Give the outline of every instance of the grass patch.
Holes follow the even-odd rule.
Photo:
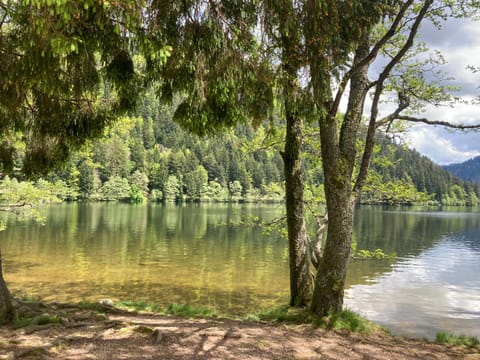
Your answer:
[[[183,317],[195,318],[200,317],[217,317],[218,315],[215,309],[199,307],[194,307],[187,304],[182,304],[172,303],[165,308],[163,312],[167,314]]]
[[[231,316],[227,314],[219,314],[215,309],[202,307],[197,307],[186,304],[173,303],[165,307],[163,307],[157,304],[141,300],[138,301],[126,300],[115,303],[115,307],[129,311],[148,312],[160,314],[173,315],[188,318],[202,318],[217,317],[221,316],[226,318],[242,320],[263,321],[276,321],[299,324],[310,324],[328,329],[345,330],[358,333],[370,333],[376,331],[388,332],[386,329],[372,322],[350,310],[344,310],[338,313],[323,317],[319,317],[311,313],[310,308],[292,308],[288,305],[284,305],[271,309],[262,309],[256,312],[249,313],[241,317]],[[93,303],[80,303],[79,306],[91,310],[99,310],[99,304]]]
[[[62,319],[56,315],[43,314],[33,317],[17,317],[13,322],[13,327],[16,329],[24,327],[31,325],[45,325],[55,323],[60,323]]]
[[[87,302],[83,301],[75,304],[79,308],[84,310],[88,310],[100,313],[104,313],[106,311],[105,307],[98,303],[92,302]]]
[[[125,309],[130,311],[147,312],[160,313],[162,312],[162,308],[157,304],[141,300],[137,301],[127,300],[125,301],[121,301],[115,304],[116,307]]]
[[[175,315],[182,317],[190,317],[194,318],[203,317],[214,317],[218,316],[216,310],[208,308],[196,307],[185,304],[172,303],[166,307],[163,307],[157,304],[141,300],[139,301],[121,301],[115,304],[116,307],[125,309],[129,311],[148,312],[163,314]]]
[[[34,323],[38,325],[43,325],[56,323],[60,323],[61,321],[60,317],[56,315],[53,315],[43,314],[36,317],[32,320],[32,324]]]
[[[381,249],[378,248],[373,251],[363,249],[353,252],[355,253],[351,256],[353,260],[391,260],[396,259],[397,256],[395,252],[387,254]]]
[[[453,346],[457,346],[480,347],[480,341],[475,337],[470,337],[463,335],[456,335],[442,332],[438,332],[436,336],[435,342]]]
[[[256,312],[246,314],[246,315],[241,318],[242,320],[265,321],[276,321],[296,323],[312,323],[312,317],[310,313],[307,309],[301,308],[292,308],[287,305],[283,305],[279,307],[272,309],[262,309]]]
[[[329,315],[329,316],[318,319],[318,318],[314,321],[317,325],[331,329],[342,330],[346,330],[357,333],[365,333],[367,334],[377,330],[381,329],[381,327],[373,323],[365,318],[354,312],[350,310],[343,310],[343,311]]]
[[[39,303],[43,300],[38,296],[33,294],[27,291],[21,291],[19,292],[15,292],[14,297],[18,299],[23,302],[30,303]]]
[[[19,317],[14,319],[13,324],[14,329],[17,329],[22,328],[28,326],[32,322],[32,318],[30,317]]]
[[[270,321],[274,320],[291,323],[300,324],[310,323],[316,326],[328,329],[345,330],[358,333],[370,333],[374,331],[381,331],[388,332],[385,329],[350,310],[346,310],[321,318],[315,315],[307,308],[290,308],[287,304],[278,308],[271,310],[261,310],[257,312],[248,314],[242,318],[245,320],[252,320],[256,321],[265,320]]]

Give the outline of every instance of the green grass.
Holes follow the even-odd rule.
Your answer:
[[[381,249],[378,248],[373,251],[362,249],[354,252],[354,253],[351,257],[355,260],[372,260],[370,259],[379,260],[391,260],[396,258],[397,256],[395,252],[388,254],[386,253]]]
[[[75,304],[77,306],[82,309],[94,311],[102,313],[105,312],[105,309],[101,304],[93,302],[87,302],[83,301]]]
[[[115,304],[116,307],[126,309],[132,311],[146,312],[161,313],[162,311],[162,307],[157,304],[149,302],[143,300],[135,301],[129,300],[125,300],[127,301],[121,301]]]
[[[270,310],[261,310],[257,312],[250,313],[243,317],[244,320],[252,320],[256,321],[265,320],[270,321],[275,320],[288,323],[303,324],[310,323],[316,326],[328,329],[343,330],[359,333],[370,333],[374,331],[378,331],[387,332],[387,330],[350,310],[344,310],[338,313],[335,313],[325,317],[319,317],[315,315],[307,308],[290,308],[287,304],[278,308]]]
[[[55,323],[60,323],[61,321],[61,319],[56,315],[49,315],[47,316],[40,316],[38,321],[37,324],[39,325],[43,325]]]
[[[20,317],[14,319],[13,324],[14,329],[17,329],[28,326],[31,323],[32,319],[31,317]]]
[[[378,330],[383,329],[377,325],[356,313],[352,311],[347,309],[337,313],[335,313],[317,320],[320,326],[325,327],[331,329],[342,330],[346,330],[357,333],[365,333],[367,334],[373,332],[374,330]]]
[[[25,291],[21,292],[18,292],[14,294],[17,299],[18,297],[21,301],[26,302],[32,302],[37,303],[41,301],[41,298],[38,296]]]
[[[470,337],[463,335],[457,335],[441,332],[437,333],[435,341],[438,343],[455,346],[459,346],[480,347],[480,341],[475,337]]]
[[[116,307],[125,309],[131,311],[146,312],[150,312],[154,313],[174,315],[182,317],[194,318],[203,317],[217,317],[218,313],[214,309],[201,307],[197,307],[191,306],[187,304],[183,304],[173,303],[165,307],[163,307],[157,304],[140,300],[141,301],[121,301],[115,304]]]
[[[165,308],[164,313],[184,317],[194,318],[201,317],[217,317],[218,315],[215,309],[199,307],[194,307],[187,304],[182,304],[172,303]]]
[[[386,331],[385,329],[373,323],[352,311],[346,310],[321,318],[312,314],[308,308],[291,308],[287,305],[283,305],[279,307],[271,309],[262,309],[256,312],[246,314],[240,318],[226,314],[219,314],[215,309],[202,307],[197,307],[186,304],[173,303],[165,307],[163,307],[157,304],[141,300],[137,301],[127,300],[115,304],[116,307],[130,311],[147,312],[172,315],[189,318],[196,318],[221,317],[233,319],[260,321],[276,321],[299,324],[306,324],[310,323],[316,326],[329,329],[344,330],[360,333],[369,333],[373,331]],[[80,305],[84,308],[92,310],[98,310],[98,304],[92,303],[81,303]]]
[[[43,325],[55,323],[60,323],[61,319],[56,315],[52,315],[44,314],[31,318],[33,317],[19,317],[13,320],[13,327],[16,329],[20,328],[25,327],[32,324],[37,325]]]

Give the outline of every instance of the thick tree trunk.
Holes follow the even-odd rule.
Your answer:
[[[327,205],[328,221],[327,236],[323,255],[320,261],[315,281],[315,285],[311,308],[314,313],[321,316],[325,316],[332,312],[342,311],[347,267],[350,254],[352,237],[354,209],[356,194],[352,192],[352,175],[355,164],[357,135],[361,120],[365,98],[368,90],[368,64],[359,67],[351,78],[349,100],[345,116],[338,133],[338,125],[332,111],[319,121],[322,153],[322,160],[325,178],[324,186]],[[354,63],[359,64],[368,54],[368,36],[364,36],[356,52]],[[321,84],[322,77],[317,80],[317,84]],[[323,78],[327,78],[328,74],[324,74]]]
[[[347,264],[349,259],[351,246],[353,222],[353,201],[351,201],[349,191],[337,191],[330,194],[331,201],[336,205],[329,208],[329,218],[326,242],[323,255],[320,261],[317,274],[315,281],[315,285],[311,307],[313,313],[323,316],[327,315],[332,312],[337,312],[342,310],[343,305],[344,291],[347,269]]]
[[[0,253],[0,325],[5,324],[10,322],[14,319],[15,313],[15,309],[13,305],[13,301],[10,293],[3,277],[2,261],[1,250]]]
[[[313,286],[309,268],[309,262],[307,249],[308,243],[307,235],[305,227],[304,192],[304,178],[301,157],[301,148],[303,139],[302,128],[303,124],[300,118],[293,116],[287,110],[287,128],[285,146],[285,150],[283,154],[285,177],[286,207],[289,249],[290,281],[290,306],[307,306],[310,300]]]

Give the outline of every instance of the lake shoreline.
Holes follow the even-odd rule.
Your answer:
[[[166,306],[171,303],[187,303],[194,306],[211,307],[221,312],[241,315],[259,309],[272,309],[287,303],[289,294],[288,251],[286,241],[278,233],[264,234],[263,228],[244,224],[252,219],[269,222],[281,216],[283,210],[274,205],[254,206],[141,206],[99,203],[82,205],[74,204],[51,205],[45,208],[45,226],[30,220],[21,221],[14,217],[8,218],[7,229],[0,234],[0,245],[3,254],[5,278],[11,290],[20,296],[52,301],[96,301],[101,298],[109,298],[115,301],[137,299]],[[395,260],[354,261],[349,265],[345,298],[345,307],[358,312],[363,316],[388,328],[396,334],[433,339],[439,331],[480,337],[477,309],[479,299],[480,247],[480,209],[470,212],[464,210],[451,212],[398,210],[364,206],[356,214],[354,232],[357,248],[372,251],[382,249],[386,254],[397,253]]]
[[[46,311],[59,317],[63,321],[41,325],[36,324],[17,329],[5,326],[0,327],[0,359],[26,358],[47,359],[117,359],[195,359],[199,358],[246,359],[291,359],[302,358],[357,359],[368,358],[381,359],[385,358],[406,359],[447,359],[456,358],[479,359],[480,347],[456,346],[452,347],[423,340],[392,336],[382,331],[375,331],[367,335],[345,331],[329,330],[305,324],[212,318],[187,319],[182,317],[125,311],[109,305],[97,306],[95,311],[73,304],[42,304]]]

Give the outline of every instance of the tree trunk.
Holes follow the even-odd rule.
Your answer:
[[[313,286],[313,278],[310,273],[308,249],[308,240],[305,225],[304,192],[304,177],[301,153],[303,142],[303,119],[301,89],[298,79],[298,70],[300,66],[298,48],[300,41],[298,18],[290,1],[276,3],[281,9],[279,19],[279,29],[282,47],[282,86],[286,123],[285,147],[282,155],[284,163],[287,225],[289,246],[290,290],[290,306],[306,306],[310,303]]]
[[[353,220],[356,195],[352,190],[352,177],[356,156],[356,141],[363,111],[364,102],[368,89],[368,64],[358,67],[351,79],[349,99],[345,116],[338,133],[338,124],[332,112],[319,120],[321,141],[322,159],[325,179],[324,183],[328,217],[328,224],[327,235],[324,252],[321,258],[315,280],[315,285],[311,308],[314,313],[321,316],[325,316],[332,312],[342,311],[347,267],[350,254],[353,228]],[[369,54],[368,35],[366,33],[357,49],[354,61],[357,65]],[[321,84],[322,77],[316,83]],[[327,78],[327,74],[323,74],[323,78]]]
[[[283,154],[285,178],[286,208],[289,249],[290,283],[290,306],[307,306],[311,298],[312,288],[312,278],[309,271],[309,262],[307,249],[308,243],[307,235],[305,227],[304,192],[304,178],[301,157],[301,149],[303,138],[302,129],[303,123],[300,118],[294,116],[287,111],[287,126],[285,146],[285,150]]]
[[[1,250],[0,252],[0,325],[2,325],[10,322],[14,319],[15,313],[15,307],[14,309],[12,298],[4,279],[3,276]]]
[[[328,196],[335,205],[329,208],[329,218],[326,243],[323,255],[320,260],[316,279],[311,308],[313,313],[323,316],[327,315],[332,312],[337,312],[342,310],[343,305],[344,291],[347,269],[347,264],[349,259],[351,246],[353,222],[353,213],[354,203],[350,197],[350,191],[334,190],[326,190],[326,194],[330,192]]]

